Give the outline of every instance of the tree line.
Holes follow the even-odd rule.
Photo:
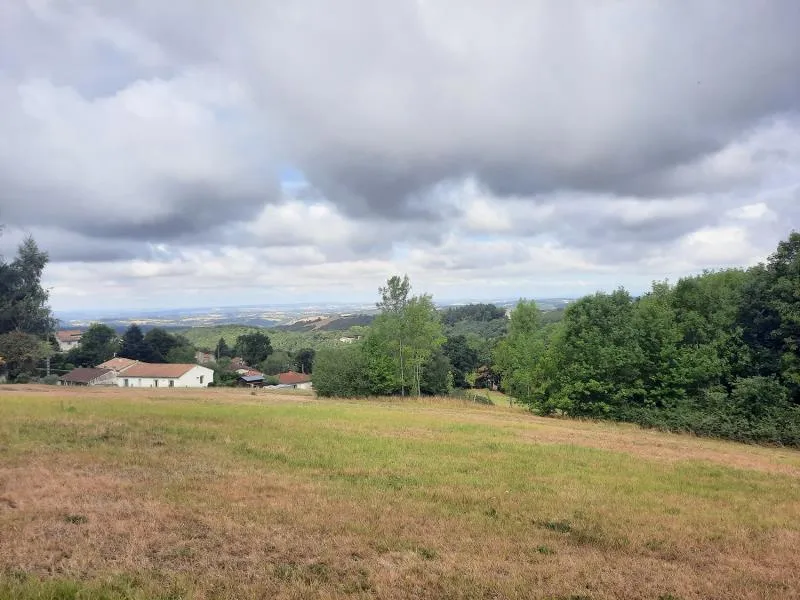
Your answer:
[[[409,277],[392,276],[379,290],[378,315],[359,342],[317,351],[307,348],[291,353],[274,348],[265,332],[240,334],[231,347],[221,338],[213,351],[220,383],[232,384],[236,378],[228,367],[234,355],[270,376],[289,369],[314,374],[314,385],[320,396],[441,395],[463,388],[500,386],[510,397],[539,414],[628,421],[647,426],[734,439],[800,446],[800,233],[792,233],[766,262],[751,268],[710,271],[671,283],[655,282],[647,293],[637,298],[624,289],[590,295],[571,303],[565,310],[541,312],[533,301],[520,301],[507,319],[504,309],[487,303],[437,310],[430,294],[412,295]],[[107,325],[93,324],[84,334],[79,348],[56,355],[55,322],[48,306],[48,294],[39,281],[48,257],[30,237],[21,244],[13,261],[0,260],[0,365],[12,380],[25,381],[38,375],[42,359],[53,357],[54,367],[95,366],[116,355],[149,362],[194,362],[196,349],[182,335],[157,328],[145,332],[133,324],[120,336]]]
[[[793,233],[765,263],[749,269],[730,269],[680,279],[677,283],[655,282],[649,292],[635,299],[625,289],[583,297],[567,307],[560,323],[543,324],[534,302],[520,302],[511,315],[508,335],[495,350],[495,365],[506,391],[538,413],[619,420],[665,429],[733,439],[800,446],[800,233]]]

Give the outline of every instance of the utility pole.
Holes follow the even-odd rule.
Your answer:
[[[51,366],[50,357],[47,357],[46,360],[46,376],[49,376],[51,372],[50,369]]]

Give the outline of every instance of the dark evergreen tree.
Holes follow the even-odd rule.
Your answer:
[[[120,347],[119,356],[145,362],[151,362],[155,358],[152,348],[145,342],[144,335],[137,324],[131,324],[123,334]]]
[[[224,337],[221,337],[218,342],[216,346],[214,351],[214,355],[217,360],[224,357],[232,357],[232,353],[225,340]]]
[[[32,237],[28,237],[19,246],[15,259],[10,264],[0,259],[0,334],[15,331],[19,331],[44,339],[49,338],[56,326],[56,322],[51,313],[48,303],[48,292],[41,286],[41,277],[48,260],[47,252],[41,251]]]
[[[307,374],[311,374],[313,371],[313,366],[315,355],[315,350],[310,348],[302,348],[296,352],[294,358],[297,370],[302,373]]]

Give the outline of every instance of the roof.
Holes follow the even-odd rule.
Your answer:
[[[260,382],[264,380],[264,376],[262,375],[244,375],[240,377],[241,380],[247,383],[251,383]]]
[[[312,377],[309,375],[299,373],[292,371],[287,371],[289,372],[282,373],[278,375],[278,380],[279,384],[287,385],[291,385],[310,382]]]
[[[97,366],[99,368],[103,368],[112,369],[119,372],[123,371],[138,363],[138,361],[132,359],[120,357],[115,357]]]
[[[76,368],[61,377],[60,380],[64,382],[75,383],[82,383],[87,384],[104,375],[112,373],[114,372],[112,370],[103,368]]]
[[[140,362],[132,366],[124,371],[124,377],[131,377],[160,378],[178,378],[182,376],[192,369],[199,366],[195,364],[147,363]]]
[[[82,331],[78,330],[61,330],[56,332],[56,337],[58,341],[63,342],[75,342],[80,341],[82,335]]]

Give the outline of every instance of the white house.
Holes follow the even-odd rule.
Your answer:
[[[56,338],[61,352],[66,352],[80,345],[82,334],[81,330],[61,330],[56,332]]]
[[[157,364],[138,362],[135,364],[127,367],[122,371],[117,373],[116,384],[121,387],[203,388],[213,382],[213,370],[197,364]]]
[[[290,387],[296,389],[312,389],[312,385],[311,376],[309,375],[298,373],[294,371],[289,371],[278,374],[278,383],[279,387]]]

